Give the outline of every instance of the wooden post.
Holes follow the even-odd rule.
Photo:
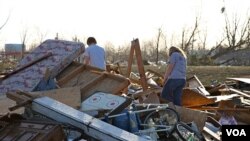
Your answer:
[[[141,85],[143,89],[143,91],[147,90],[148,87],[146,78],[145,73],[142,57],[140,47],[139,41],[140,40],[136,39],[131,42],[131,47],[130,54],[128,62],[127,77],[129,77],[131,71],[133,59],[134,51],[136,56],[137,61],[137,65],[140,76],[140,79]]]
[[[131,47],[129,57],[128,63],[127,74],[128,79],[130,76],[131,71],[132,67],[133,60],[134,50],[135,52],[134,46],[131,45]]]

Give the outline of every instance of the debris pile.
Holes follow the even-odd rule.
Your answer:
[[[48,40],[44,42],[22,59],[17,68],[12,72],[4,76],[0,81],[0,103],[1,108],[0,125],[0,140],[49,140],[57,141],[62,140],[113,140],[133,140],[142,141],[151,140],[155,141],[170,140],[220,140],[220,129],[222,124],[250,124],[249,111],[250,99],[250,79],[244,78],[229,78],[226,83],[210,86],[204,86],[199,80],[197,75],[187,79],[187,85],[183,90],[182,103],[182,107],[174,105],[170,102],[161,99],[160,95],[163,85],[163,75],[153,70],[144,70],[140,51],[139,40],[132,41],[131,50],[127,68],[127,73],[121,72],[121,67],[118,62],[113,65],[107,65],[107,71],[102,70],[91,66],[81,64],[75,61],[84,50],[84,44],[74,42],[58,40]],[[131,71],[134,52],[136,56],[138,69],[138,74]]]

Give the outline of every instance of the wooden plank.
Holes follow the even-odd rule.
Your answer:
[[[54,99],[67,105],[72,107],[76,109],[79,109],[81,102],[81,96],[80,87],[70,87],[68,88],[63,88],[51,90],[46,91],[30,92],[32,95],[42,97],[42,96],[46,96]]]
[[[7,92],[6,95],[8,98],[16,102],[17,103],[23,103],[21,102],[26,101],[32,99],[26,96],[11,92]]]
[[[81,97],[81,101],[85,99],[96,91],[100,91],[109,93],[113,94],[117,94],[122,90],[127,87],[130,83],[128,79],[122,76],[118,75],[111,74],[103,71],[103,70],[87,65],[82,65],[81,68],[79,67],[75,70],[71,74],[64,77],[60,82],[60,87],[63,88],[69,87],[73,87],[75,86],[80,87]]]
[[[128,62],[127,72],[126,76],[129,77],[131,72],[133,62],[133,58],[135,49],[134,46],[131,46],[130,51]]]
[[[24,101],[14,106],[10,107],[9,108],[10,111],[13,111],[21,107],[23,107],[32,103],[32,99],[28,99],[30,100]]]
[[[118,94],[123,90],[127,88],[130,83],[128,80],[126,80],[122,82],[119,82],[119,85],[115,87],[112,91],[112,93],[117,95]]]
[[[98,69],[98,68],[87,65],[82,65],[72,71],[69,75],[65,76],[59,80],[58,79],[58,83],[61,88],[66,87],[72,87],[82,85],[87,83],[93,79],[99,76],[103,71],[104,70]]]
[[[250,95],[247,94],[235,89],[231,88],[228,89],[233,92],[248,98],[250,98]]]
[[[137,60],[138,72],[139,70],[141,84],[144,91],[147,90],[148,86],[146,78],[145,73],[143,62],[140,48],[139,40],[138,39],[134,39],[136,40],[133,40],[131,44],[132,44],[133,47],[134,45],[135,51],[135,52]]]
[[[78,74],[86,68],[84,66],[80,66],[78,67],[71,72],[70,73],[59,80],[58,79],[58,84],[59,86],[62,85],[67,82],[73,77]]]
[[[82,65],[83,64],[73,61],[72,63],[61,72],[56,76],[56,79],[59,80],[61,79],[67,75],[74,70],[78,68],[78,67]]]
[[[0,104],[1,102],[0,107],[0,115],[5,115],[7,113],[17,113],[22,114],[24,112],[24,108],[21,108],[14,111],[13,112],[9,111],[9,110],[8,108],[16,105],[16,102],[15,101],[10,99],[9,97],[8,99],[6,95],[2,95],[1,97],[0,95]]]
[[[91,93],[88,93],[89,89],[95,86],[95,87],[100,83],[102,83],[100,81],[104,79],[106,74],[104,72],[103,74],[96,78],[91,81],[85,85],[83,86],[79,86],[81,87],[80,91],[81,89],[81,101],[82,101],[91,95]]]
[[[120,81],[115,80],[113,77],[109,77],[113,75],[109,75],[105,73],[103,73],[102,77],[97,78],[93,81],[89,82],[88,84],[84,85],[81,86],[81,99],[83,100],[90,96],[92,94],[97,91],[100,91],[113,94],[119,94],[119,92],[120,92],[129,85],[129,83],[128,79],[124,78],[122,82]]]

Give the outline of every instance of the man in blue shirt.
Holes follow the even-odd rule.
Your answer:
[[[83,55],[84,57],[84,63],[101,69],[106,70],[106,65],[105,61],[106,59],[105,52],[104,48],[101,47],[97,45],[96,39],[93,37],[89,37],[87,40],[88,49],[87,47]]]

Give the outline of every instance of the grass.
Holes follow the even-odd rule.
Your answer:
[[[195,75],[197,76],[203,85],[210,85],[212,81],[216,80],[218,82],[224,83],[228,77],[245,77],[250,78],[250,66],[188,66],[187,69],[187,78],[189,78]],[[144,66],[145,71],[148,69],[154,70],[155,71],[163,75],[164,75],[166,68],[166,66]],[[134,65],[132,68],[133,73],[134,72],[138,72],[137,66]],[[125,71],[126,73],[126,70],[122,69],[123,73]]]

